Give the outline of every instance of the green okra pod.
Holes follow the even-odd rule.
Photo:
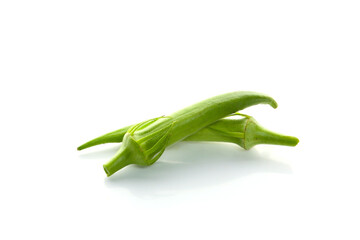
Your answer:
[[[135,125],[129,128],[125,134],[123,139],[123,143],[117,153],[108,163],[104,164],[104,169],[108,176],[109,176],[124,167],[130,164],[136,164],[146,166],[151,165],[159,159],[167,146],[182,140],[218,120],[247,107],[258,104],[268,104],[275,108],[278,106],[275,100],[268,96],[263,94],[252,92],[244,92],[240,91],[225,94],[214,97],[185,108],[168,116],[152,119]]]
[[[296,146],[299,141],[296,137],[284,135],[270,131],[260,125],[253,117],[241,114],[238,114],[245,117],[241,119],[222,119],[200,130],[194,134],[187,137],[183,141],[206,141],[227,142],[234,143],[238,145],[247,150],[251,148],[256,145],[263,144],[268,144],[290,146]]]

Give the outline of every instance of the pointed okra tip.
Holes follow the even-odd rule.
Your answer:
[[[265,94],[259,94],[260,98],[260,99],[264,100],[264,103],[269,104],[272,108],[276,109],[278,106],[278,104],[273,97],[270,96]]]
[[[93,146],[95,144],[92,144],[93,140],[91,141],[89,141],[77,147],[77,150],[80,151],[89,147]]]
[[[278,106],[277,102],[273,99],[271,98],[270,106],[272,106],[275,110]]]
[[[97,145],[104,143],[105,143],[107,142],[103,142],[102,143],[101,138],[97,138],[92,140],[91,140],[83,144],[78,147],[77,148],[78,151],[80,151],[87,148]]]

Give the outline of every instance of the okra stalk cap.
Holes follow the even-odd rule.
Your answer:
[[[295,146],[298,144],[299,140],[298,138],[291,136],[284,135],[270,131],[260,125],[253,117],[247,116],[248,120],[245,127],[243,144],[244,144],[243,148],[248,149],[249,149],[256,145],[263,144],[281,145],[288,146]]]

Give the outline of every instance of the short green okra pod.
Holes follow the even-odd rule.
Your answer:
[[[167,146],[182,140],[209,125],[231,114],[250,106],[258,104],[268,104],[275,108],[278,106],[275,100],[268,96],[263,94],[252,92],[244,92],[240,91],[225,94],[214,97],[185,108],[168,116],[152,119],[135,125],[129,128],[124,136],[122,145],[117,153],[108,163],[104,164],[104,169],[108,176],[109,176],[124,167],[130,164],[136,164],[145,166],[150,165],[158,160]]]
[[[253,117],[241,114],[238,114],[245,117],[241,119],[222,119],[200,130],[194,134],[183,140],[186,141],[206,141],[227,142],[234,143],[238,145],[247,150],[251,148],[256,145],[263,144],[268,144],[290,146],[296,146],[299,141],[296,137],[284,135],[270,131],[261,126]]]

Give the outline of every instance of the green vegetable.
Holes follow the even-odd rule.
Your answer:
[[[247,107],[258,104],[268,104],[275,108],[278,106],[275,100],[268,96],[259,93],[251,92],[240,92],[228,93],[211,98],[188,107],[174,113],[169,116],[152,119],[135,125],[129,128],[124,136],[122,145],[114,157],[107,163],[103,166],[108,177],[117,171],[130,164],[136,164],[144,166],[150,165],[157,161],[168,146],[182,140],[218,120]]]
[[[183,140],[188,141],[205,141],[228,142],[234,143],[238,145],[247,150],[251,148],[256,145],[263,144],[283,145],[288,146],[296,146],[299,141],[296,137],[279,134],[268,130],[264,128],[252,117],[247,115],[241,114],[235,114],[240,115],[246,117],[242,119],[221,119],[209,126],[200,130],[194,134]]]
[[[184,139],[183,141],[206,141],[225,142],[234,143],[245,149],[249,149],[254,146],[260,144],[268,144],[292,146],[296,146],[299,140],[295,137],[282,135],[277,133],[272,132],[260,126],[254,118],[247,115],[237,113],[233,115],[239,115],[243,117],[242,119],[221,119],[191,135]],[[85,149],[97,145],[107,143],[117,143],[122,142],[123,138],[127,131],[132,126],[128,126],[93,139],[77,148],[80,150]]]

